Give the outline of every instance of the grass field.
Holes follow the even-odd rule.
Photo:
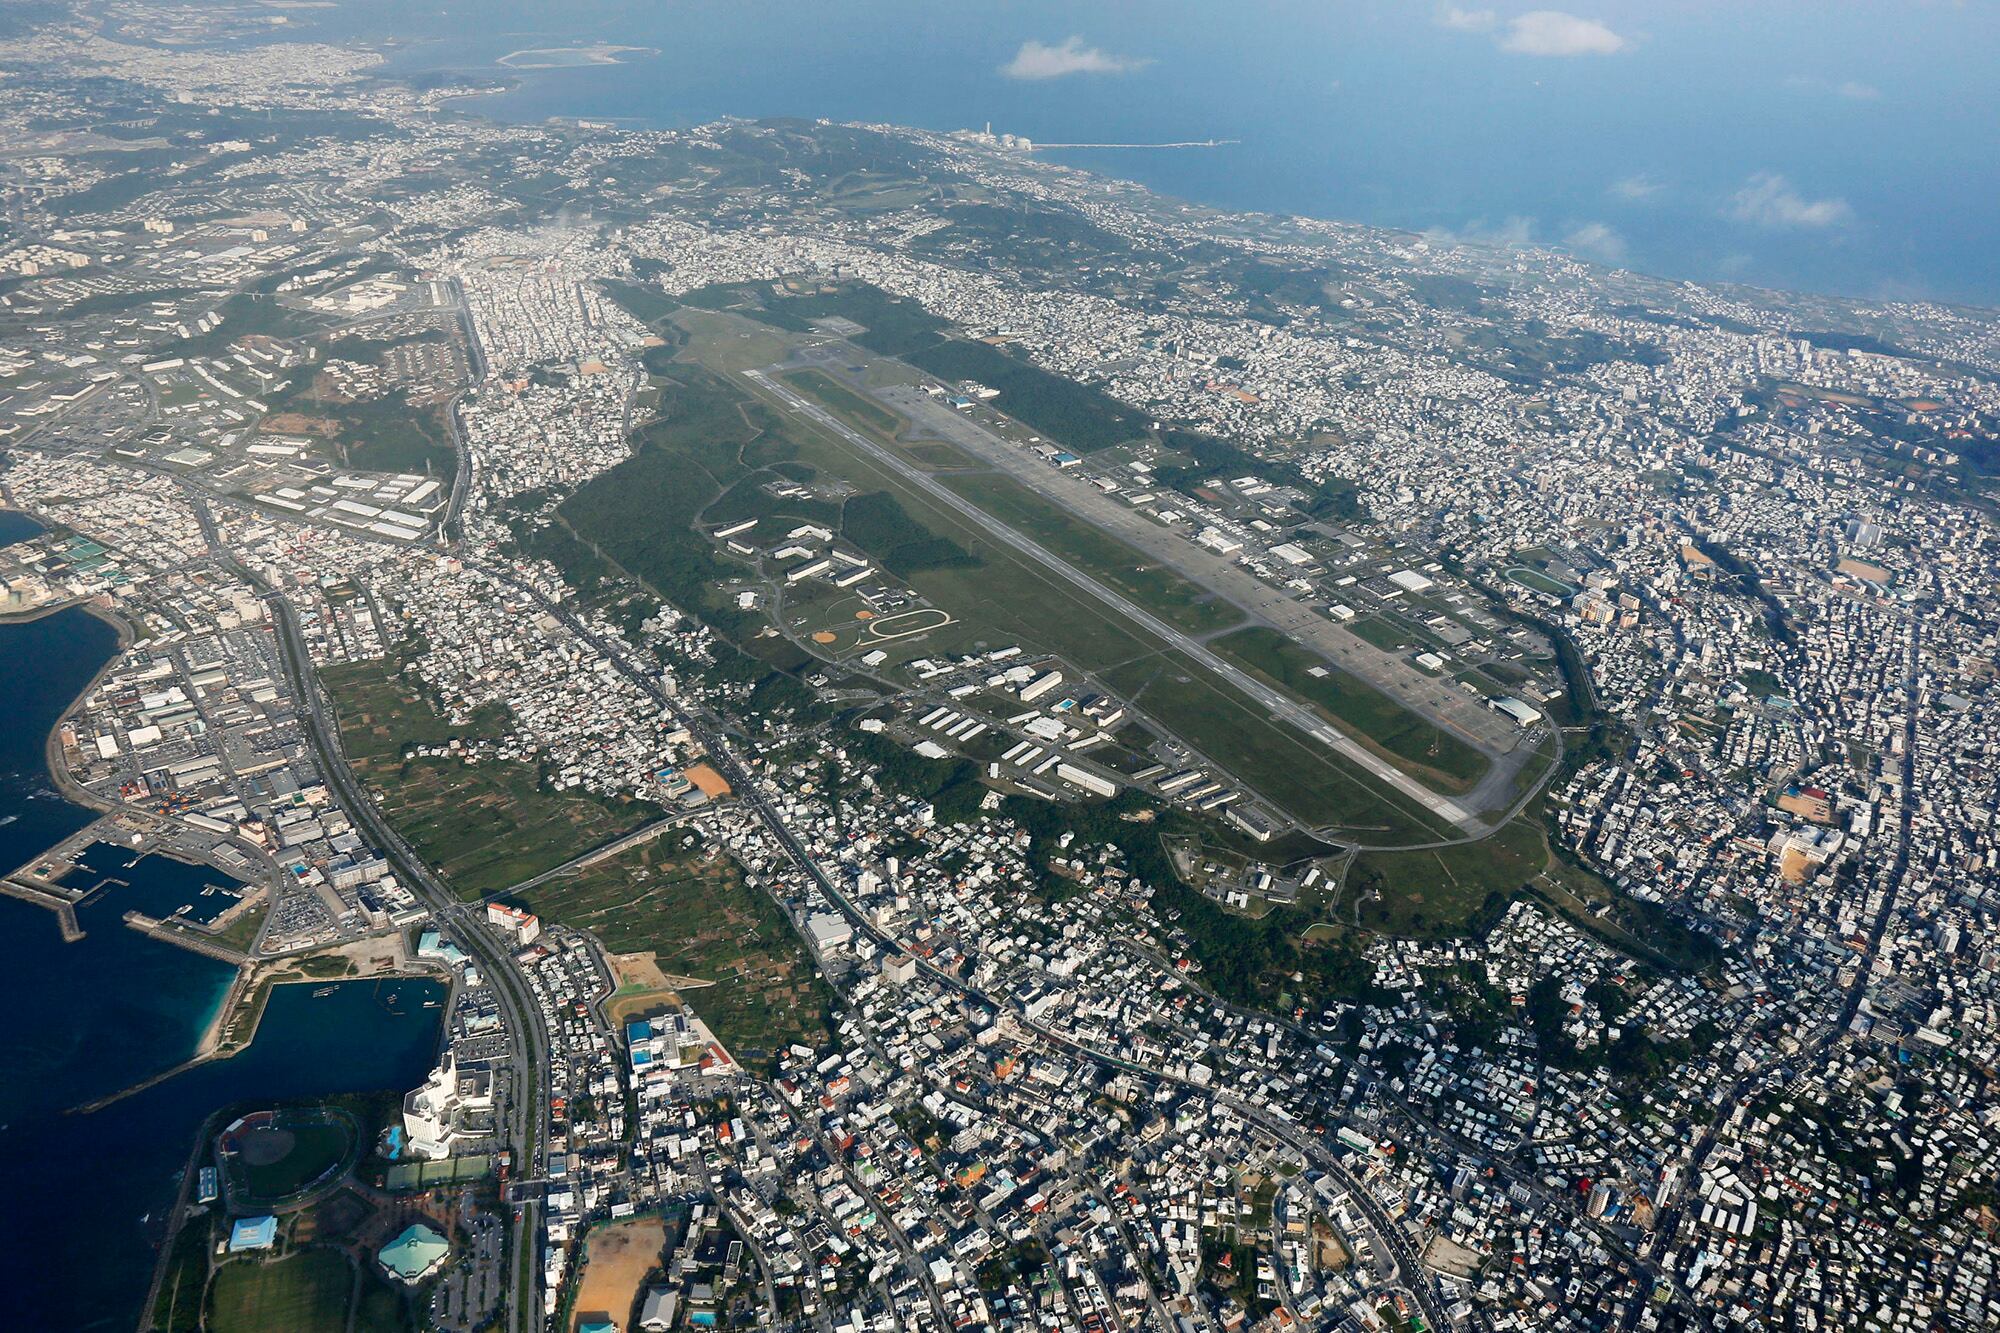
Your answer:
[[[1432,818],[1335,753],[1271,719],[1249,699],[1110,610],[1104,603],[988,537],[984,529],[918,491],[895,472],[828,433],[788,422],[783,428],[788,456],[826,476],[841,476],[860,489],[891,494],[911,521],[978,558],[978,567],[951,566],[912,571],[907,584],[962,622],[925,643],[937,652],[1019,644],[1055,653],[1093,674],[1287,811],[1311,825],[1340,827],[1373,842],[1425,841],[1447,834]],[[967,495],[1125,593],[1198,633],[1228,626],[1241,617],[1202,598],[1201,590],[1092,530],[1005,478],[978,478]],[[729,320],[712,315],[697,324],[687,353],[699,362],[718,355],[717,370],[727,364]],[[659,512],[636,492],[625,491],[636,531],[645,527],[640,512]],[[685,467],[663,473],[660,486],[687,487]],[[759,401],[752,418],[764,423],[776,416]]]
[[[1085,522],[1073,518],[1010,478],[997,475],[954,476],[947,483],[953,490],[1056,555],[1180,629],[1203,635],[1242,622],[1242,612],[1166,567]]]
[[[1394,622],[1379,616],[1363,616],[1347,623],[1347,628],[1363,640],[1385,651],[1396,652],[1423,642],[1417,634],[1399,622]]]
[[[398,830],[461,896],[476,897],[508,888],[663,814],[650,803],[548,790],[536,770],[522,763],[488,761],[471,766],[455,759],[401,757],[405,745],[494,732],[500,720],[489,715],[461,728],[451,728],[386,660],[343,665],[321,673],[338,704],[343,746],[362,781],[383,795],[385,812]]]
[[[353,1134],[346,1120],[336,1114],[317,1121],[294,1118],[281,1119],[282,1128],[254,1132],[251,1137],[268,1136],[274,1145],[284,1145],[280,1136],[289,1136],[290,1143],[275,1160],[262,1160],[270,1149],[260,1154],[258,1142],[247,1143],[242,1155],[231,1168],[252,1201],[274,1201],[296,1193],[342,1162],[353,1145]]]
[[[1505,577],[1525,587],[1554,596],[1566,598],[1574,594],[1576,590],[1534,569],[1516,567],[1505,571]]]
[[[816,977],[804,944],[771,899],[745,883],[740,868],[725,856],[709,859],[676,850],[661,838],[598,862],[579,875],[551,881],[522,895],[528,908],[552,920],[591,931],[614,955],[650,953],[661,972],[714,982],[684,996],[738,1058],[749,1064],[793,1041],[815,1044],[826,1041],[830,992]]]
[[[236,1260],[223,1265],[212,1278],[211,1313],[206,1326],[213,1333],[268,1333],[278,1329],[290,1333],[345,1333],[354,1275],[346,1256],[331,1250],[303,1250],[269,1262]]]
[[[1359,855],[1350,870],[1337,918],[1351,922],[1351,905],[1361,901],[1360,925],[1400,936],[1443,937],[1463,935],[1493,908],[1493,894],[1509,899],[1540,874],[1550,859],[1546,841],[1538,820],[1524,815],[1507,824],[1496,835],[1481,841],[1418,851],[1366,852]]]
[[[1183,655],[1164,653],[1109,670],[1104,679],[1136,706],[1162,721],[1214,760],[1309,826],[1324,827],[1371,844],[1422,842],[1448,836],[1448,830],[1372,777],[1291,727],[1273,720],[1260,708]]]
[[[853,425],[892,439],[902,425],[901,419],[879,404],[842,385],[823,372],[816,370],[790,372],[782,377],[787,383],[817,400]]]
[[[1243,629],[1215,641],[1212,648],[1306,701],[1370,748],[1442,791],[1467,791],[1491,766],[1482,752],[1399,705],[1362,680],[1330,664],[1271,629],[1262,626]]]

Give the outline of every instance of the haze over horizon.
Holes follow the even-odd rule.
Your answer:
[[[2000,195],[1995,116],[1982,82],[2000,27],[1993,9],[1956,5],[1598,4],[1567,11],[1496,5],[1398,5],[1366,0],[1311,6],[1267,0],[1219,9],[1180,0],[1141,8],[1105,0],[953,8],[885,0],[843,6],[838,24],[799,0],[600,6],[553,29],[534,5],[483,6],[474,32],[457,6],[417,11],[370,1],[329,12],[297,11],[293,25],[418,38],[395,65],[481,68],[518,46],[598,41],[659,48],[618,66],[512,71],[520,86],[477,107],[513,119],[595,115],[683,125],[725,114],[889,121],[936,129],[982,125],[1061,142],[1240,139],[1226,150],[1171,153],[1067,153],[1061,158],[1203,203],[1357,221],[1490,241],[1533,241],[1648,273],[1863,296],[2000,304],[2000,227],[1986,201]]]

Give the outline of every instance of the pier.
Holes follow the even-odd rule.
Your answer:
[[[1209,139],[1201,141],[1186,141],[1147,143],[1050,143],[1032,142],[1026,151],[1074,150],[1185,149],[1213,148],[1240,144],[1240,139]]]
[[[59,894],[10,877],[0,880],[0,892],[50,910],[57,914],[63,942],[73,943],[82,939],[85,934],[77,919],[74,900]]]
[[[205,955],[232,966],[241,967],[250,962],[248,956],[213,939],[202,936],[192,930],[147,916],[135,910],[127,910],[122,919],[126,925],[147,935]]]

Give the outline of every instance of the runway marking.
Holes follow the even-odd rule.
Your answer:
[[[1347,736],[1329,730],[1316,713],[1277,694],[1194,639],[1105,586],[924,473],[917,471],[892,451],[861,435],[815,404],[755,369],[741,372],[817,424],[893,470],[928,497],[975,523],[997,540],[1092,595],[1190,657],[1272,711],[1274,716],[1326,745],[1432,813],[1467,831],[1484,831],[1484,827],[1470,811],[1396,769]]]

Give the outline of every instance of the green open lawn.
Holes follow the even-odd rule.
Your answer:
[[[734,481],[737,453],[754,441],[759,458],[778,457],[893,498],[908,522],[976,558],[976,566],[952,562],[905,572],[907,584],[962,622],[947,632],[953,649],[1017,644],[1054,653],[1091,672],[1283,808],[1312,825],[1338,826],[1372,842],[1424,841],[1447,834],[1432,818],[1323,746],[1270,719],[1261,708],[1191,661],[1162,651],[1166,646],[1095,598],[990,538],[982,527],[941,505],[834,435],[773,411],[759,398],[744,404],[737,386],[691,367],[682,396],[694,410],[688,420],[650,429],[640,456],[589,485],[563,509],[567,516],[605,506],[586,531],[624,564],[675,599],[666,583],[689,581],[688,557],[673,559],[675,515],[709,475]],[[1198,588],[1056,509],[1008,479],[967,478],[967,496],[1161,615],[1199,632],[1236,624],[1235,612],[1206,600]],[[700,361],[726,352],[731,321],[711,316],[691,323],[688,355]],[[681,459],[646,462],[652,447],[662,447]],[[717,564],[705,541],[699,559]]]
[[[1528,588],[1554,596],[1567,598],[1575,593],[1575,589],[1552,578],[1540,571],[1523,567],[1505,570],[1505,577]]]
[[[715,983],[685,990],[682,995],[738,1058],[750,1063],[795,1041],[811,1045],[827,1041],[830,991],[814,977],[810,955],[782,912],[763,892],[745,883],[740,868],[726,856],[707,857],[675,847],[673,832],[595,864],[577,876],[552,880],[522,896],[528,907],[551,920],[589,930],[614,954],[651,953],[661,972]]]
[[[1365,641],[1385,651],[1395,652],[1423,644],[1425,640],[1414,631],[1400,622],[1395,622],[1380,616],[1363,616],[1346,623],[1346,628]]]
[[[506,889],[663,814],[652,803],[549,790],[535,769],[523,763],[490,761],[470,765],[453,758],[401,757],[404,745],[494,733],[502,719],[488,715],[461,729],[448,726],[406,677],[392,673],[390,659],[331,667],[321,677],[337,701],[343,746],[359,778],[384,797],[383,809],[400,834],[463,896],[476,897]]]
[[[1450,836],[1433,818],[1331,750],[1265,713],[1263,709],[1186,657],[1163,652],[1104,673],[1108,684],[1231,772],[1309,826],[1324,827],[1371,844],[1420,842]]]
[[[991,474],[951,477],[947,483],[951,489],[1059,557],[1177,627],[1195,634],[1205,634],[1242,622],[1241,611],[1131,547],[1064,511],[1008,477]]]
[[[818,400],[836,414],[859,428],[892,438],[902,425],[901,419],[876,402],[853,391],[819,370],[803,370],[786,374],[782,378],[795,388]]]
[[[1354,921],[1353,904],[1360,902],[1359,924],[1394,935],[1437,937],[1464,935],[1538,876],[1550,859],[1544,833],[1535,817],[1523,815],[1485,840],[1420,851],[1373,851],[1361,853],[1352,866],[1334,918],[1341,924]]]
[[[213,1333],[345,1333],[354,1276],[346,1256],[333,1250],[303,1250],[269,1262],[239,1259],[224,1264],[215,1274],[211,1289],[211,1312],[206,1326]]]
[[[1443,791],[1464,792],[1490,768],[1490,761],[1477,749],[1399,705],[1387,695],[1267,627],[1246,628],[1216,640],[1212,648],[1314,705],[1322,714],[1401,767]]]
[[[231,1165],[232,1174],[243,1186],[252,1201],[275,1201],[298,1192],[341,1163],[353,1146],[353,1132],[345,1118],[335,1115],[322,1119],[288,1118],[281,1120],[283,1131],[292,1135],[292,1147],[282,1158],[273,1162],[251,1163],[247,1154]]]

